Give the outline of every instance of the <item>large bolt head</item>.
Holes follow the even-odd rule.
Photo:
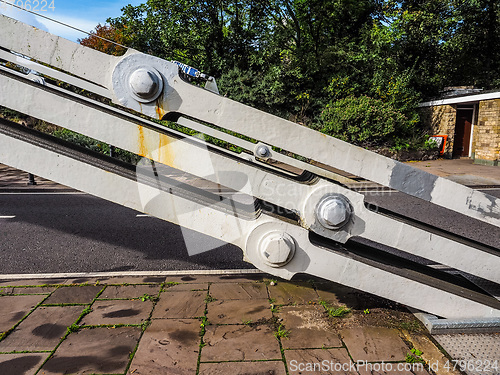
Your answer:
[[[269,148],[265,145],[258,145],[255,150],[255,153],[258,157],[265,158],[270,156],[270,152]]]
[[[163,87],[161,78],[157,72],[147,68],[139,68],[132,73],[129,78],[129,84],[131,92],[136,99],[142,102],[147,102],[155,100],[159,95]]]
[[[280,267],[288,263],[293,258],[295,251],[295,240],[285,232],[275,231],[270,233],[269,233],[262,238],[260,242],[260,252],[263,259],[266,264],[273,267]]]
[[[318,204],[316,208],[316,216],[320,224],[327,229],[335,230],[340,229],[348,223],[352,215],[352,211],[351,206],[347,198],[341,195],[330,195],[323,198]]]

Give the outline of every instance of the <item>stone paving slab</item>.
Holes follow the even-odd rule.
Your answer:
[[[0,277],[0,287],[13,286],[34,286],[57,285],[62,285],[68,283],[68,279],[58,279],[54,278],[46,279],[32,279],[10,280],[1,280],[1,274]]]
[[[281,353],[279,343],[274,335],[274,331],[268,325],[259,325],[255,326],[243,325],[208,325],[203,339],[205,344],[202,348],[200,362],[229,361],[241,361],[281,359]]]
[[[89,286],[67,287],[61,287],[56,290],[48,299],[44,301],[44,304],[88,304],[92,302],[100,291],[103,289],[103,286]],[[75,291],[74,287],[79,289]]]
[[[11,375],[34,375],[37,371],[42,363],[46,360],[50,353],[23,353],[21,354],[0,354],[0,374]]]
[[[261,281],[263,277],[263,274],[256,273],[256,274],[230,275],[196,275],[174,276],[166,276],[166,282],[191,283],[235,283],[240,282]]]
[[[259,299],[254,301],[253,299],[251,304],[244,300],[236,300],[218,301],[212,302],[207,305],[207,317],[210,323],[215,324],[241,324],[250,322],[255,323],[264,320],[272,319],[273,317],[269,302],[266,300]]]
[[[368,363],[362,366],[358,366],[358,371],[360,375],[430,375],[423,367],[416,364],[400,363],[391,363],[382,365],[380,364],[372,364]]]
[[[83,317],[81,324],[84,325],[105,325],[128,324],[143,324],[149,317],[153,307],[153,303],[149,300],[141,301],[143,300],[106,300],[102,301],[98,300],[92,306],[92,311]]]
[[[72,333],[63,341],[54,354],[42,367],[40,374],[91,374],[95,373],[102,374],[124,373],[129,362],[131,353],[134,351],[141,334],[141,327],[119,327],[117,328],[101,328],[83,329],[77,332]]]
[[[160,319],[162,320],[154,320],[144,333],[132,362],[128,373],[136,375],[153,374],[183,374],[190,375],[196,373],[200,341],[200,321],[194,320]]]
[[[285,367],[282,361],[265,361],[263,362],[243,362],[221,363],[201,363],[199,374],[202,375],[286,375]]]
[[[335,348],[333,349],[319,349],[297,350],[286,350],[285,354],[289,375],[309,374],[334,375],[357,375],[355,364],[351,360],[347,351],[345,348]]]
[[[207,294],[205,291],[187,291],[183,292],[165,292],[161,293],[159,302],[157,304],[153,312],[152,319],[164,318],[188,319],[200,317],[204,315],[206,303],[205,301]]]
[[[361,327],[341,330],[341,335],[344,342],[349,349],[349,351],[354,361],[366,361],[370,362],[383,361],[404,361],[410,350],[401,338],[397,330],[383,327]]]
[[[446,375],[442,371],[445,358],[423,332],[417,331],[408,332],[384,319],[390,318],[391,304],[380,305],[380,301],[367,294],[334,284],[328,286],[318,282],[290,282],[280,281],[275,285],[268,285],[270,280],[239,277],[217,281],[222,276],[196,277],[187,276],[179,285],[165,285],[165,290],[159,293],[164,282],[143,284],[147,277],[115,278],[112,282],[95,284],[98,278],[62,280],[58,288],[50,287],[26,288],[29,293],[35,290],[51,293],[61,301],[83,304],[78,306],[55,306],[39,305],[48,294],[12,295],[0,295],[0,314],[7,330],[21,323],[0,342],[0,375],[13,373],[9,369],[22,363],[31,366],[25,373],[33,373],[35,367],[44,366],[37,374],[69,373],[88,374],[123,374],[140,339],[137,353],[132,357],[132,365],[126,374],[196,374],[198,365],[200,374],[254,375],[285,374],[285,361],[288,367],[288,374],[312,375],[316,373],[298,370],[293,364],[325,362],[335,366],[317,374],[351,374],[350,367],[337,373],[335,363],[358,361],[381,362],[405,365],[406,354],[414,347],[423,351],[422,358],[429,362],[441,359],[440,371],[432,375]],[[350,309],[357,305],[376,304],[388,314],[378,314],[375,320],[353,320],[351,316],[332,320],[317,302],[320,298],[334,304],[346,304]],[[410,372],[404,368],[365,368],[357,363],[357,375],[375,374],[428,375],[425,370],[419,369]],[[74,323],[91,301],[93,310],[78,324],[94,325],[93,329],[84,328],[68,334],[67,327]],[[153,309],[150,326],[107,328],[98,325],[141,324],[149,318]],[[18,285],[11,285],[8,291],[25,290],[24,285],[37,285],[41,280],[28,280]],[[278,339],[274,336],[276,324],[289,333]],[[141,299],[145,294],[159,296],[155,307],[156,300]],[[43,364],[49,353],[56,348],[55,356]],[[275,300],[268,301],[267,292],[274,293]],[[27,356],[23,362],[13,355]],[[14,351],[31,351],[36,353],[10,353]],[[38,362],[31,355],[43,357]],[[93,301],[101,290],[100,299]],[[393,329],[380,326],[386,323]],[[402,320],[412,316],[401,315]],[[207,321],[199,319],[206,315]]]
[[[44,295],[30,295],[26,296],[0,296],[0,332],[5,332],[11,328],[41,302],[47,297]]]
[[[313,289],[311,284],[298,282],[294,283],[281,281],[276,284],[278,285],[271,286],[271,284],[268,288],[269,292],[269,297],[273,300],[275,304],[281,305],[298,304],[307,304],[312,301],[317,302],[319,298],[315,290]]]
[[[171,292],[189,291],[193,291],[208,290],[208,283],[182,283],[184,284],[170,285],[165,285],[165,287],[166,291]]]
[[[357,309],[363,307],[371,307],[366,305],[366,298],[362,298],[366,295],[365,294],[340,284],[334,283],[315,283],[316,291],[319,296],[320,300],[321,300],[333,305],[347,305],[351,308]]]
[[[430,338],[425,335],[421,334],[417,334],[409,332],[403,331],[404,334],[407,339],[412,342],[413,346],[417,349],[422,352],[421,358],[422,358],[429,364],[431,364],[432,368],[439,371],[439,375],[459,375],[460,373],[457,368],[455,371],[452,366],[449,366],[449,360],[436,346],[431,340]],[[498,347],[496,351],[498,354]]]
[[[154,296],[158,294],[160,290],[160,285],[122,285],[118,286],[110,285],[112,286],[107,286],[105,290],[99,295],[98,299],[130,299],[137,298],[141,297],[145,295]]]
[[[74,323],[80,315],[84,306],[52,306],[50,307],[39,307],[15,328],[5,339],[0,342],[0,352],[25,351],[41,351],[52,350],[60,341],[67,331],[67,327]]]
[[[52,286],[48,287],[14,287],[0,288],[0,294],[49,294],[53,292],[57,287],[55,286]]]
[[[284,325],[285,329],[289,331],[287,338],[282,340],[282,344],[285,349],[301,349],[331,347],[340,347],[343,345],[338,332],[332,328],[325,311],[323,307],[315,305],[301,305],[297,306],[284,306],[279,309],[278,317],[283,320],[280,322]]]
[[[252,283],[229,283],[213,284],[210,288],[210,295],[215,298],[219,300],[229,300],[252,299],[268,299],[268,295],[265,283],[258,283],[254,282]]]
[[[96,284],[94,283],[103,284],[114,284],[118,285],[137,284],[162,284],[165,280],[165,276],[111,276],[109,277],[105,277],[87,278],[89,279],[84,278],[70,279],[69,282],[76,284],[83,283]]]

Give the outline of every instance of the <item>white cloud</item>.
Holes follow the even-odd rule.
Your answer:
[[[52,21],[44,20],[44,23],[48,29],[50,33],[60,36],[73,41],[84,38],[88,35],[87,34]],[[99,22],[94,20],[90,20],[66,16],[59,15],[53,18],[60,22],[73,27],[84,31],[88,33],[89,32],[95,29],[95,28]]]
[[[13,18],[22,22],[46,31],[49,29],[42,23],[41,19],[33,14],[14,7],[6,3],[0,2],[0,14]]]

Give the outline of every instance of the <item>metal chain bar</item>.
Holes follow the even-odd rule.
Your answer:
[[[49,92],[40,86],[28,84],[0,75],[0,84],[7,89],[0,93],[0,102],[21,112],[26,113],[96,139],[110,143],[124,149],[177,169],[272,203],[297,213],[300,217],[303,226],[327,238],[344,243],[352,236],[360,237],[444,264],[493,281],[500,281],[498,271],[499,257],[437,235],[430,235],[426,232],[365,209],[363,196],[348,189],[321,180],[311,185],[302,184],[273,174],[267,173],[253,166],[233,160],[186,141],[174,138],[125,119],[72,100],[72,93],[69,98]],[[324,196],[331,193],[340,194],[348,198],[353,206],[354,212],[351,223],[341,230],[329,230],[317,224],[316,204]],[[15,92],[30,99],[26,101],[20,101],[8,92]],[[103,106],[89,99],[79,99],[96,105]],[[54,108],[60,108],[71,116],[55,111]],[[64,89],[52,88],[64,94]]]
[[[111,74],[115,65],[121,58],[105,54],[98,51],[75,43],[0,14],[0,47],[35,59],[94,83],[109,88]],[[137,51],[129,51],[130,54]]]
[[[500,302],[491,297],[483,300],[481,295],[476,295],[472,292],[466,292],[461,289],[419,273],[408,270],[399,270],[394,267],[379,268],[374,262],[366,263],[349,254],[342,251],[336,252],[316,246],[309,241],[309,234],[305,229],[282,222],[278,225],[272,221],[256,227],[249,235],[246,246],[246,255],[251,262],[263,271],[288,279],[299,273],[313,275],[380,296],[440,316],[452,319],[459,318],[488,318],[500,317]],[[277,231],[288,234],[297,245],[293,259],[287,264],[280,268],[271,267],[262,260],[263,240],[269,232]]]
[[[496,226],[500,228],[500,199],[428,173],[353,145],[291,122],[262,112],[242,104],[197,88],[179,79],[169,79],[169,84],[177,95],[165,96],[163,107],[244,135],[308,158],[427,201]]]
[[[109,90],[103,87],[64,73],[50,68],[14,54],[4,51],[0,49],[0,58],[26,68],[51,77],[64,82],[97,94],[104,97],[111,98]]]

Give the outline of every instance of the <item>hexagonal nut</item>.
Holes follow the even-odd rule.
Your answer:
[[[324,228],[334,230],[340,229],[348,223],[352,215],[352,211],[351,206],[347,198],[341,195],[328,195],[321,199],[316,208],[316,216],[319,222]]]
[[[274,267],[280,267],[288,263],[293,257],[295,253],[295,240],[285,232],[275,231],[269,233],[262,237],[259,248],[262,258],[267,265]]]
[[[158,72],[153,68],[140,67],[131,73],[129,79],[129,92],[135,99],[141,102],[149,102],[155,100],[161,92],[163,88],[162,78]]]

